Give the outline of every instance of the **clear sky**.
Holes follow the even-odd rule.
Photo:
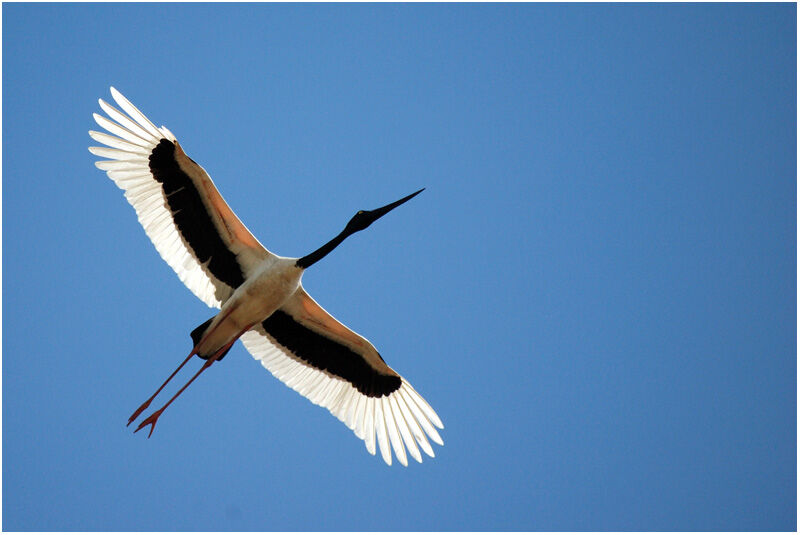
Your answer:
[[[3,526],[4,530],[792,530],[796,529],[796,6],[782,5],[314,5],[4,4],[3,11]],[[445,425],[436,459],[389,468],[335,418],[278,382],[239,345],[207,372],[162,416],[151,440],[124,427],[128,416],[191,350],[189,332],[213,313],[182,285],[148,241],[128,203],[87,152],[98,97],[109,98],[108,86],[116,86],[154,121],[173,130],[189,155],[207,169],[230,205],[268,248],[283,256],[302,256],[333,237],[357,209],[372,209],[426,186],[426,192],[351,239],[305,275],[304,286],[328,311],[370,340],[437,410]]]

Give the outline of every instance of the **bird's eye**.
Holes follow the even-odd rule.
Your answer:
[[[364,213],[364,211],[363,210],[359,210],[357,213],[357,215],[360,215]]]

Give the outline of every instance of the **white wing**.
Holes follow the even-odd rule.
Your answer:
[[[109,118],[94,113],[95,121],[110,134],[90,131],[90,136],[106,147],[89,147],[90,152],[107,160],[95,162],[125,193],[126,198],[136,211],[139,221],[159,253],[191,291],[209,306],[219,307],[248,276],[259,262],[271,255],[246,228],[226,204],[206,172],[185,154],[173,134],[165,127],[158,128],[112,86],[112,95],[122,112],[102,100],[98,102]]]
[[[245,333],[241,339],[248,351],[277,378],[316,404],[325,407],[365,442],[367,450],[374,455],[376,451],[376,441],[385,462],[392,465],[391,447],[400,463],[407,465],[406,449],[415,460],[422,462],[420,448],[431,457],[435,455],[425,435],[441,446],[442,440],[435,427],[443,428],[442,422],[430,406],[409,383],[388,366],[369,342],[340,323],[325,311],[300,287],[287,303],[261,324]]]

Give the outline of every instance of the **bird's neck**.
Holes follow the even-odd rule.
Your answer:
[[[311,253],[297,260],[296,266],[301,268],[306,269],[323,258],[345,240],[351,233],[344,230],[341,233],[319,248]]]

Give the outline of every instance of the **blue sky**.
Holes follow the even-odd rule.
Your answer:
[[[314,5],[4,4],[3,21],[3,530],[794,530],[796,526],[796,8],[794,4],[722,5]],[[340,320],[370,338],[385,358],[430,401],[444,421],[444,446],[421,465],[387,467],[337,420],[275,380],[238,344],[224,362],[205,373],[162,417],[151,440],[125,427],[126,419],[190,350],[189,332],[211,315],[160,259],[118,189],[94,165],[87,133],[112,84],[156,122],[173,130],[189,155],[206,168],[231,206],[267,247],[283,256],[302,256],[334,236],[356,210],[375,208],[425,186],[423,194],[348,241],[303,277],[307,291]]]

